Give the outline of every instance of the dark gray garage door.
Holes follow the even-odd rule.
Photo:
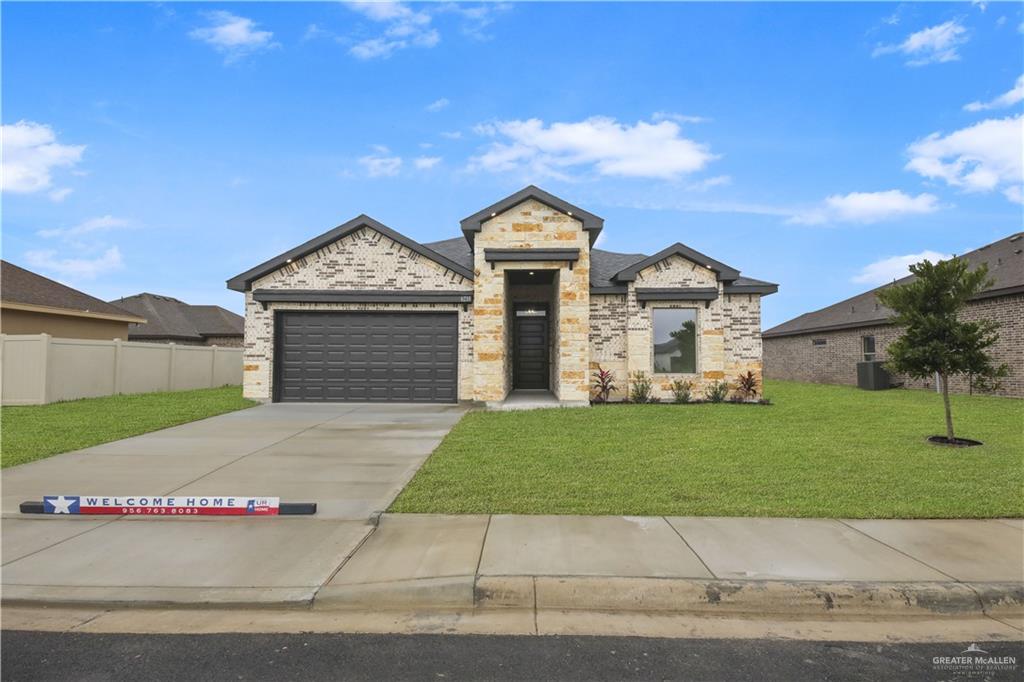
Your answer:
[[[278,315],[277,350],[276,399],[280,401],[457,402],[457,315],[453,313],[355,313],[285,312]]]

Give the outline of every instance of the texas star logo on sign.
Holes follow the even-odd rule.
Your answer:
[[[280,503],[278,497],[230,496],[205,497],[200,496],[84,496],[59,495],[43,497],[44,514],[90,514],[175,516],[182,515],[278,515]]]

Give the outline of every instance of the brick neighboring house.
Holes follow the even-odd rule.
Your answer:
[[[614,371],[620,389],[612,398],[625,396],[628,372],[645,371],[653,377],[656,395],[669,398],[671,380],[683,377],[700,385],[761,368],[760,297],[777,291],[777,285],[741,276],[737,270],[678,243],[654,255],[615,253],[593,248],[604,220],[532,185],[461,221],[462,237],[420,244],[363,215],[227,281],[229,288],[246,293],[244,396],[260,400],[400,401],[501,403],[514,390],[548,390],[564,405],[588,404],[592,372],[598,365]],[[657,346],[660,365],[656,373],[654,357]],[[676,340],[675,352],[664,344]]]
[[[5,334],[46,334],[61,338],[99,340],[126,339],[130,324],[146,322],[145,318],[72,288],[5,261],[0,261],[0,331]]]
[[[878,303],[875,294],[881,287],[813,312],[804,314],[764,332],[764,373],[767,378],[835,384],[856,384],[856,362],[866,359],[885,360],[887,346],[900,335],[900,329],[887,322],[892,312]],[[998,341],[990,350],[997,364],[1007,363],[1011,375],[1003,380],[998,395],[1024,398],[1024,254],[1024,233],[1017,233],[961,256],[974,268],[986,262],[994,285],[971,301],[963,314],[964,320],[990,319],[1001,323]],[[934,379],[916,380],[898,375],[895,380],[913,388],[935,389]],[[950,391],[964,393],[970,390],[968,377],[958,376],[950,381]],[[897,281],[903,283],[913,279],[909,276]]]
[[[128,331],[128,340],[133,341],[163,343],[173,342],[177,344],[231,347],[242,347],[244,335],[244,320],[242,316],[215,305],[191,305],[171,297],[146,293],[119,299],[110,303],[146,318],[146,323],[131,324]]]

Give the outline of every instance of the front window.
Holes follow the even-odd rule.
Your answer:
[[[653,324],[654,373],[681,373],[692,374],[697,372],[696,351],[696,321],[697,313],[696,309],[655,308],[652,312]]]
[[[863,336],[862,341],[863,357],[864,361],[874,361],[876,356],[875,347],[875,336]]]

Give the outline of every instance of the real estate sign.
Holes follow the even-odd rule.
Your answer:
[[[47,514],[96,514],[129,515],[182,516],[199,515],[279,515],[280,502],[278,497],[230,496],[101,496],[57,495],[43,497],[43,512]]]

